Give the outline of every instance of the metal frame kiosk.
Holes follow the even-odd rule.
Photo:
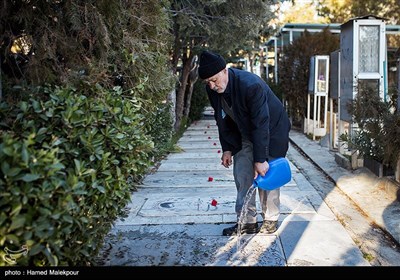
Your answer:
[[[307,107],[307,116],[305,128],[306,128],[305,134],[312,133],[314,141],[316,136],[326,136],[327,120],[328,99],[329,79],[329,55],[317,55],[311,57],[310,62],[310,73],[308,86]],[[313,95],[313,120],[311,120],[310,114],[311,108],[311,95]],[[323,123],[321,120],[321,102],[325,103],[324,108]],[[310,122],[312,121],[312,128]],[[322,101],[322,97],[324,100]]]
[[[341,25],[340,42],[340,95],[339,134],[348,133],[350,138],[357,127],[353,122],[352,117],[347,108],[348,104],[354,100],[358,92],[358,88],[366,86],[375,88],[382,100],[385,100],[387,91],[386,86],[387,77],[386,68],[386,28],[384,20],[370,15],[368,16],[352,19]],[[338,151],[342,154],[349,153],[346,143],[340,143]]]

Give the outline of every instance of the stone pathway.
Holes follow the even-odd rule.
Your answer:
[[[278,231],[272,235],[261,234],[243,235],[239,238],[221,236],[222,230],[236,221],[234,210],[236,192],[231,168],[227,169],[220,165],[221,150],[215,121],[204,119],[192,124],[177,144],[182,148],[183,152],[170,154],[160,165],[157,171],[147,176],[137,191],[132,193],[132,198],[127,215],[116,221],[99,256],[99,265],[106,266],[368,266],[369,264],[344,228],[305,177],[292,163],[292,180],[281,188],[281,214]],[[211,205],[212,200],[218,201],[216,206]]]

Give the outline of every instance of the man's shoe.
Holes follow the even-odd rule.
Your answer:
[[[259,233],[263,233],[272,234],[272,233],[276,232],[277,228],[277,221],[271,221],[265,220],[260,228]]]
[[[257,223],[247,223],[249,224],[245,224],[241,225],[241,234],[245,233],[250,234],[252,234],[257,233],[258,229],[258,227]],[[230,227],[224,229],[222,233],[223,236],[230,236],[237,235],[238,229],[238,224],[237,222],[234,226]]]

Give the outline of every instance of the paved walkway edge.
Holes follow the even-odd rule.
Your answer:
[[[400,244],[400,204],[399,199],[400,189],[398,183],[388,178],[379,178],[365,168],[350,171],[340,166],[335,161],[334,151],[330,151],[328,147],[322,147],[318,142],[307,138],[307,136],[300,132],[292,129],[290,133],[290,142],[303,153],[329,177],[336,185],[343,192],[378,226],[390,235]],[[327,159],[326,154],[331,154],[332,156]]]

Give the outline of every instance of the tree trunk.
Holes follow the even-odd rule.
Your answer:
[[[260,56],[260,77],[264,79],[268,82],[268,77],[266,75],[266,68],[264,66],[265,64],[267,68],[268,66],[267,62],[268,60],[268,53],[264,51],[264,48],[262,48]]]
[[[198,74],[197,67],[198,69],[198,64],[197,62],[198,58],[199,57],[195,56],[192,58],[191,65],[191,69],[190,71],[188,85],[185,104],[184,113],[183,115],[187,118],[189,117],[190,110],[191,104],[191,99],[193,91],[194,85],[198,78]]]
[[[1,69],[0,70],[0,102],[2,99],[2,82]],[[1,65],[1,56],[0,58],[0,67]]]
[[[175,113],[176,107],[176,90],[175,88],[169,92],[167,99],[170,104],[171,102],[170,112],[173,123],[172,124],[173,128],[175,126],[176,118],[176,111]]]
[[[191,56],[190,54],[188,58],[183,58],[183,67],[181,76],[180,85],[177,93],[176,102],[176,114],[175,131],[178,131],[181,125],[182,118],[183,116],[184,104],[186,88],[188,83],[188,78],[190,73],[191,67]]]
[[[254,73],[253,68],[253,62],[254,62],[252,57],[250,55],[248,56],[249,60],[249,64],[250,72],[253,73]]]

